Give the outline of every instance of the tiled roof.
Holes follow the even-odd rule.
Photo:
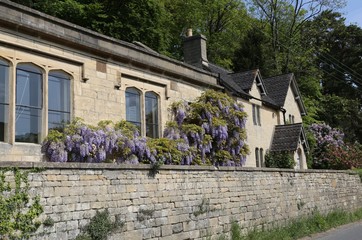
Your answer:
[[[213,64],[212,63],[208,63],[208,70],[213,73],[219,74],[220,75],[221,85],[222,85],[227,88],[231,91],[239,95],[247,96],[251,96],[249,94],[244,91],[241,87],[234,82],[230,74],[232,73],[232,72],[221,67]]]
[[[275,103],[279,106],[284,106],[285,101],[290,83],[293,77],[292,73],[289,74],[281,75],[265,79],[263,79],[264,84],[268,93],[268,96],[272,99],[273,99]]]
[[[232,73],[231,76],[235,83],[241,88],[245,91],[249,91],[252,87],[252,85],[257,75],[258,70],[256,68],[255,70],[245,71],[247,72]]]
[[[298,144],[303,130],[302,123],[296,123],[298,124],[277,125],[275,128],[274,134],[270,150],[273,151],[293,151],[297,150]]]

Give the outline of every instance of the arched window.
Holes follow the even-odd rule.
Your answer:
[[[65,123],[66,124],[70,122],[70,76],[62,71],[50,71],[48,78],[48,129],[63,128]]]
[[[304,169],[303,160],[302,150],[299,148],[298,147],[297,154],[297,169]]]
[[[16,69],[16,106],[15,129],[15,141],[20,142],[24,142],[39,143],[41,135],[43,98],[42,73],[40,69],[34,65],[30,64],[19,64]]]
[[[6,141],[8,136],[8,122],[9,102],[9,67],[8,63],[0,59],[0,141]]]
[[[158,113],[158,97],[155,93],[151,92],[146,92],[145,97],[145,111],[146,117],[145,115],[146,125],[146,135],[147,137],[156,138],[159,136]]]
[[[260,151],[260,166],[263,167],[265,166],[264,157],[263,152],[263,148],[261,148]]]
[[[255,148],[255,153],[256,167],[260,167],[259,151],[259,149],[257,148]]]
[[[139,91],[135,88],[127,88],[125,92],[126,92],[126,120],[134,124],[140,129],[141,129],[141,110],[140,99],[141,95]]]

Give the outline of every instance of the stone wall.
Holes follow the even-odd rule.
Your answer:
[[[311,213],[315,210],[325,213],[338,208],[350,210],[362,207],[362,185],[359,176],[352,172],[346,171],[292,170],[223,167],[217,170],[213,167],[185,166],[163,166],[155,177],[149,176],[149,165],[132,166],[128,165],[98,164],[73,164],[0,162],[0,167],[17,166],[21,168],[44,167],[45,171],[30,174],[31,193],[40,195],[44,211],[40,219],[51,218],[56,222],[52,227],[40,227],[38,235],[33,239],[74,239],[80,231],[98,211],[108,209],[113,217],[117,215],[125,223],[122,229],[112,235],[111,239],[157,239],[161,240],[172,239],[202,239],[206,237],[227,234],[233,221],[237,221],[245,231],[253,228],[270,227],[276,224],[283,224],[293,218]]]

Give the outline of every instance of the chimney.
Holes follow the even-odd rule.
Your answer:
[[[206,45],[206,41],[207,41],[206,37],[202,35],[198,35],[194,36],[192,34],[192,29],[187,29],[187,35],[183,43],[184,62],[192,65],[199,68],[203,68],[203,66],[208,66],[207,54]]]

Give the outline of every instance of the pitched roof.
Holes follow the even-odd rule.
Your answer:
[[[219,74],[220,78],[221,84],[222,85],[230,91],[239,95],[246,97],[252,97],[242,89],[239,85],[235,83],[230,74],[232,74],[232,72],[214,64],[210,63],[208,63],[207,70],[208,70],[213,73]]]
[[[290,83],[293,77],[292,73],[288,74],[286,74],[273,77],[264,79],[263,80],[268,93],[268,96],[273,99],[275,103],[279,106],[284,106],[285,101]]]
[[[231,77],[237,85],[245,91],[249,91],[250,90],[255,79],[257,75],[258,71],[257,69],[253,70],[252,70],[244,72],[233,73],[232,72]]]
[[[298,145],[300,138],[302,142],[307,151],[308,150],[308,146],[306,141],[305,140],[304,130],[301,122],[296,124],[278,125],[275,128],[271,146],[270,151],[293,151],[297,150]]]

